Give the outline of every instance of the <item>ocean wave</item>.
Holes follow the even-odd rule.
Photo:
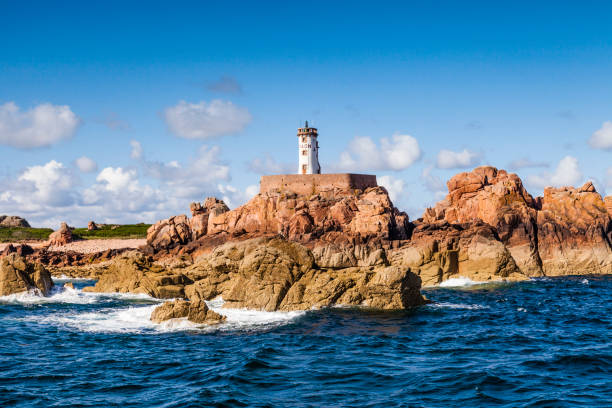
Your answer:
[[[442,287],[462,287],[466,286],[479,285],[489,283],[492,281],[485,281],[487,282],[479,281],[474,281],[466,277],[460,277],[452,278],[448,279],[442,282],[437,286]]]
[[[53,276],[52,279],[54,283],[59,284],[63,284],[69,282],[95,282],[96,280],[97,279],[87,278],[78,278],[68,276],[64,274],[60,276]]]
[[[28,294],[19,299],[19,303],[49,302],[78,303],[97,303],[100,297],[106,297],[110,295],[116,299],[142,299],[153,300],[158,303],[153,305],[102,309],[90,312],[72,312],[51,314],[43,317],[37,316],[27,317],[19,320],[30,321],[75,329],[83,332],[128,333],[169,332],[190,330],[211,331],[220,330],[224,331],[261,329],[274,327],[285,324],[303,315],[305,311],[283,312],[271,312],[242,309],[223,308],[223,299],[216,299],[207,303],[212,310],[228,318],[224,323],[216,325],[206,325],[193,323],[185,318],[172,319],[158,324],[152,322],[150,318],[153,310],[164,301],[144,295],[116,294],[101,294],[83,293],[77,289],[65,288],[62,292],[46,298],[33,294]]]
[[[26,305],[39,304],[61,303],[70,304],[92,304],[120,300],[143,300],[158,301],[157,299],[145,294],[117,293],[105,293],[83,292],[82,290],[65,286],[57,285],[51,291],[50,296],[43,296],[38,289],[28,291],[4,296],[0,296],[0,304],[22,304]]]
[[[427,305],[428,307],[437,308],[459,309],[476,310],[485,309],[489,309],[489,306],[482,305],[476,304],[468,304],[441,302],[433,303]]]

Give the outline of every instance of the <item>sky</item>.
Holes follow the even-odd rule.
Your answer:
[[[298,156],[296,130],[306,120],[318,129],[322,172],[354,172],[376,174],[396,205],[413,219],[446,195],[446,181],[457,173],[487,164],[519,174],[530,194],[540,195],[546,186],[580,185],[591,179],[601,195],[612,195],[612,26],[609,22],[612,6],[609,2],[357,2],[237,2],[81,2],[3,2],[0,16],[0,214],[22,215],[34,226],[58,227],[61,221],[82,227],[90,220],[109,223],[153,222],[177,214],[188,213],[189,203],[213,196],[224,199],[231,208],[241,205],[257,192],[261,174],[296,173]]]

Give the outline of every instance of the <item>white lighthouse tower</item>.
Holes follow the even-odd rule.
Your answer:
[[[308,126],[308,120],[303,128],[298,128],[298,132],[299,162],[298,174],[320,174],[321,172],[320,165],[318,159],[318,133],[317,129]]]

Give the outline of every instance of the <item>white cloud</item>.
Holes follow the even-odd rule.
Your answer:
[[[544,172],[538,175],[532,175],[527,178],[528,183],[533,186],[542,189],[549,186],[557,187],[570,186],[577,186],[583,180],[583,175],[579,167],[578,161],[575,157],[569,156],[562,158],[553,173],[548,172]]]
[[[508,164],[509,169],[517,170],[525,168],[543,168],[541,167],[547,168],[551,166],[546,162],[538,161],[534,161],[526,157],[519,159],[515,160]]]
[[[26,111],[20,111],[19,107],[12,101],[0,106],[0,143],[18,148],[26,149],[49,146],[58,142],[72,137],[80,123],[80,119],[72,112],[69,106],[62,106],[45,103]]]
[[[0,213],[13,214],[23,216],[35,226],[46,226],[57,228],[62,221],[67,221],[70,225],[85,226],[89,220],[106,223],[125,223],[152,222],[178,214],[188,213],[190,202],[203,200],[210,195],[223,199],[231,206],[241,205],[258,192],[259,185],[250,185],[243,190],[230,184],[229,167],[222,162],[220,148],[202,146],[192,158],[184,161],[154,162],[145,160],[144,153],[137,167],[105,167],[97,174],[94,182],[84,186],[77,176],[76,167],[67,167],[61,163],[53,160],[45,164],[26,168],[17,177],[0,179]]]
[[[404,194],[404,180],[395,178],[395,177],[388,175],[377,177],[378,184],[382,186],[387,190],[392,201],[395,202],[400,200]]]
[[[241,131],[251,122],[252,118],[250,112],[245,108],[239,107],[228,101],[218,100],[214,100],[209,103],[202,101],[196,104],[181,101],[175,106],[167,108],[164,114],[166,122],[170,131],[180,137],[191,139],[206,139],[224,135],[237,133]]]
[[[75,160],[75,164],[80,171],[85,173],[89,173],[97,171],[98,167],[96,162],[92,159],[88,157],[84,156],[81,157]]]
[[[356,137],[350,142],[347,150],[341,153],[338,167],[342,170],[355,171],[392,170],[398,171],[405,169],[421,158],[421,151],[418,142],[414,137],[407,135],[396,134],[389,138],[382,138],[380,141],[380,148],[370,137]]]
[[[436,166],[441,169],[456,169],[472,167],[480,162],[480,154],[467,149],[457,152],[445,149],[443,149],[438,153]]]
[[[280,163],[276,161],[273,157],[268,154],[266,154],[263,158],[257,157],[248,163],[248,169],[253,172],[257,174],[265,175],[274,174],[281,174],[294,173],[297,169],[297,165],[289,163]]]
[[[69,206],[75,202],[75,196],[72,190],[76,185],[78,181],[68,168],[54,159],[46,164],[28,167],[15,179],[4,179],[0,188],[0,204],[1,212],[19,215],[23,213],[42,212],[48,207],[57,206]]]
[[[120,167],[116,168],[111,167],[107,167],[100,172],[96,179],[106,190],[114,192],[127,191],[136,191],[138,182],[137,179],[137,174],[135,170],[128,170]]]
[[[241,205],[245,203],[259,193],[259,185],[252,185],[248,186],[245,190],[241,190],[234,187],[230,185],[219,184],[218,189],[221,195],[221,198],[230,208],[234,208]]]
[[[597,149],[610,150],[612,149],[612,121],[607,121],[603,123],[601,128],[595,132],[593,134],[589,140],[589,145],[592,147]]]
[[[143,154],[143,149],[141,143],[135,140],[131,140],[130,142],[131,150],[130,157],[137,160],[142,158]]]

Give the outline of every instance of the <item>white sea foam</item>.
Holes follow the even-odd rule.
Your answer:
[[[588,279],[584,279],[580,282],[585,285],[589,285],[590,281],[589,283]]]
[[[64,274],[58,277],[52,277],[53,282],[57,284],[63,284],[67,282],[84,282],[95,281],[95,279],[87,278],[76,278],[68,276]]]
[[[429,307],[438,308],[461,309],[474,310],[485,309],[489,309],[489,307],[487,306],[475,304],[458,304],[443,302],[438,302],[436,303],[432,303],[428,305]]]
[[[148,329],[155,329],[154,323],[150,321],[150,315],[157,305],[140,307],[131,307],[119,309],[103,309],[93,312],[76,312],[52,314],[42,317],[38,317],[24,318],[24,320],[33,320],[41,324],[48,324],[75,329],[87,332],[111,332],[120,333],[139,332]]]
[[[488,283],[492,283],[490,281],[488,282],[474,281],[466,277],[462,277],[460,276],[458,277],[449,279],[440,283],[439,286],[442,287],[460,287],[476,285]]]
[[[268,327],[285,324],[307,313],[303,311],[279,312],[271,312],[242,309],[223,308],[223,300],[219,298],[212,301],[207,302],[210,309],[222,315],[227,317],[227,321],[218,327],[221,329],[246,329]]]
[[[88,304],[101,303],[119,300],[147,300],[154,301],[157,300],[145,294],[115,293],[100,293],[84,292],[79,289],[57,285],[52,290],[49,296],[43,296],[38,289],[0,297],[0,304],[44,304],[55,303],[78,304]]]
[[[157,324],[150,320],[151,313],[163,301],[157,300],[158,304],[143,306],[134,306],[119,308],[108,308],[87,312],[75,312],[51,313],[43,317],[37,316],[27,317],[19,320],[34,321],[40,324],[48,324],[88,332],[129,333],[153,333],[192,330],[214,331],[219,330],[243,330],[269,328],[285,324],[306,312],[270,312],[241,309],[223,309],[223,299],[217,299],[207,303],[211,309],[227,317],[224,323],[216,325],[203,325],[190,322],[185,318],[173,319]],[[81,292],[66,287],[66,292]],[[79,293],[86,296],[101,294]],[[102,296],[115,295],[126,295],[122,294],[102,294]],[[75,303],[73,298],[70,303]]]

